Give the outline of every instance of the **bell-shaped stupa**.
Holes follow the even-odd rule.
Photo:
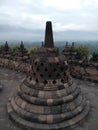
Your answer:
[[[20,126],[25,129],[32,130],[67,130],[67,129],[75,127],[79,122],[85,118],[89,111],[89,103],[90,102],[86,101],[85,97],[82,93],[80,88],[74,83],[68,71],[68,65],[66,61],[66,57],[63,55],[59,55],[58,53],[58,49],[54,47],[53,37],[52,30],[52,26],[50,21],[49,20],[46,24],[46,28],[45,39],[44,45],[37,51],[34,59],[33,57],[32,66],[32,71],[29,76],[26,77],[23,81],[18,88],[18,92],[10,99],[7,105],[7,109],[8,113],[12,120]]]

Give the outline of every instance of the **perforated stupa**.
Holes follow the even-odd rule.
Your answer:
[[[33,58],[32,65],[32,71],[29,76],[27,76],[19,86],[18,88],[18,92],[10,99],[7,105],[7,110],[10,117],[13,121],[23,128],[31,130],[67,130],[67,129],[75,127],[79,122],[85,118],[89,111],[89,103],[85,98],[80,89],[73,81],[68,71],[68,65],[66,61],[66,57],[64,55],[60,55],[58,54],[58,50],[54,45],[52,30],[52,25],[50,21],[49,20],[46,24],[45,40],[44,44],[41,48],[40,47],[36,53],[35,58]]]

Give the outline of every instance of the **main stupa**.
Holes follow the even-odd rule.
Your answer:
[[[63,55],[58,54],[58,50],[54,45],[52,29],[52,24],[49,20],[46,24],[45,39],[45,40],[42,47],[38,49],[32,60],[32,71],[23,81],[18,87],[18,90],[14,96],[10,98],[10,99],[7,105],[7,110],[10,117],[16,124],[24,129],[33,130],[68,130],[76,126],[80,123],[79,122],[85,118],[89,111],[89,101],[86,101],[84,94],[82,93],[80,88],[74,83],[68,71],[68,65],[66,61],[66,57]]]

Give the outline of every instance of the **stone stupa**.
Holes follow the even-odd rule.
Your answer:
[[[16,124],[24,129],[33,130],[67,130],[67,129],[75,127],[79,122],[85,118],[89,111],[89,103],[85,98],[80,89],[73,81],[68,71],[68,65],[66,61],[66,57],[63,55],[59,55],[58,53],[58,49],[54,47],[53,37],[52,30],[52,26],[50,21],[49,20],[46,24],[46,28],[45,39],[44,45],[36,52],[36,58],[33,58],[32,65],[32,73],[30,73],[30,75],[25,78],[18,88],[18,92],[11,98],[10,99],[7,105],[7,110],[10,117]]]
[[[11,54],[11,48],[9,46],[7,41],[6,40],[4,47],[2,51],[2,54],[5,55]]]
[[[28,51],[27,50],[24,46],[24,44],[22,40],[19,48],[19,52],[21,56],[22,54],[22,56],[27,54]]]

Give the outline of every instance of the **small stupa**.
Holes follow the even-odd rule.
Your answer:
[[[24,44],[22,40],[19,48],[19,51],[20,55],[24,55],[27,54],[27,50],[24,46]]]
[[[6,41],[3,49],[2,54],[7,55],[7,54],[11,54],[11,48],[9,46],[7,41]]]
[[[44,45],[36,52],[36,58],[33,58],[32,65],[32,73],[24,79],[22,83],[20,84],[18,88],[18,92],[15,93],[13,97],[9,99],[9,101],[7,105],[7,110],[10,117],[14,122],[20,126],[25,129],[32,130],[67,130],[67,129],[75,127],[79,122],[85,118],[89,111],[89,103],[90,102],[86,101],[85,97],[82,93],[80,88],[74,83],[68,71],[68,65],[66,61],[66,57],[63,55],[59,55],[58,53],[58,49],[54,46],[52,30],[52,25],[50,21],[49,20],[46,24],[46,28],[45,39]]]
[[[64,49],[62,52],[62,54],[66,56],[67,60],[67,61],[71,62],[70,61],[74,63],[76,61],[77,62],[81,60],[82,60],[82,56],[80,52],[76,49],[75,44],[76,43],[72,42],[72,45],[68,45],[68,43],[67,41]]]
[[[91,60],[98,63],[98,53],[96,53],[94,52],[92,57]]]

